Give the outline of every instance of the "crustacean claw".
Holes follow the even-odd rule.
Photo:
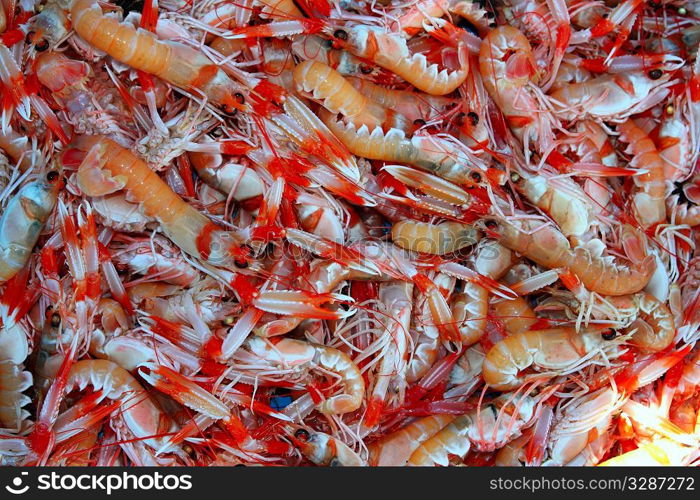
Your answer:
[[[325,293],[317,294],[301,290],[278,290],[261,292],[254,298],[253,303],[255,307],[264,311],[277,314],[320,319],[340,319],[349,317],[355,313],[355,308],[332,310],[321,307],[322,305],[337,303],[350,304],[354,302],[353,298],[349,296],[335,293]]]
[[[186,406],[215,419],[227,418],[230,414],[230,409],[209,392],[170,368],[152,363],[146,363],[139,367],[139,373],[143,379],[157,389],[169,395]]]

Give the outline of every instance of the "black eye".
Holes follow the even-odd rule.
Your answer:
[[[475,25],[466,19],[462,18],[458,21],[457,26],[469,32],[475,36],[479,37],[478,30]]]
[[[341,462],[336,458],[334,458],[329,462],[329,466],[332,467],[338,467],[342,466]]]
[[[243,104],[245,103],[245,99],[242,93],[236,93],[235,92],[234,97],[238,103]]]
[[[610,330],[610,331],[603,334],[602,333],[602,338],[605,340],[612,340],[617,336],[617,332],[614,330]]]
[[[222,111],[227,115],[234,115],[237,113],[237,109],[227,104],[223,104],[220,106]]]
[[[360,66],[360,70],[363,74],[367,74],[372,73],[373,69],[372,67],[363,64],[363,65]]]
[[[57,328],[61,323],[61,318],[60,314],[56,313],[53,313],[51,317],[51,325],[53,328]]]
[[[348,39],[348,35],[346,31],[339,29],[334,32],[333,36],[336,38],[344,41]]]
[[[657,80],[661,78],[664,72],[660,69],[655,69],[650,71],[649,71],[648,75],[650,79],[655,80]]]
[[[50,171],[46,176],[46,180],[50,183],[54,183],[59,177],[59,173],[55,171]]]
[[[511,181],[515,183],[516,183],[520,182],[522,178],[519,174],[515,172],[511,172],[510,177]]]
[[[485,226],[490,229],[495,229],[498,227],[498,223],[494,220],[490,219],[492,220],[488,220],[485,222]]]
[[[476,126],[479,122],[479,116],[474,112],[469,112],[466,116],[470,119],[472,126]]]
[[[419,127],[426,125],[426,123],[424,120],[420,119],[417,119],[413,121],[413,124]]]
[[[475,182],[481,182],[482,178],[482,175],[477,171],[473,171],[469,173],[471,179]]]
[[[48,40],[44,39],[35,44],[35,48],[38,52],[42,52],[47,50],[49,48],[49,44]]]
[[[248,263],[247,261],[239,259],[235,259],[234,262],[235,266],[239,268],[247,268],[249,264]]]
[[[299,429],[295,432],[294,436],[299,440],[305,442],[309,440],[310,436],[309,432],[304,429]]]

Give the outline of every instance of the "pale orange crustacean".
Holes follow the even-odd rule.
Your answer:
[[[560,0],[502,0],[484,5],[462,0],[384,0],[377,2],[258,0],[145,1],[41,0],[0,5],[0,466],[195,466],[228,465],[305,466],[696,465],[700,464],[700,296],[698,292],[700,91],[696,8],[679,2],[616,1],[588,5]]]

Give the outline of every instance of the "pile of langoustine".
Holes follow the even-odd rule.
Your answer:
[[[386,1],[224,0],[99,3],[95,0],[0,0],[1,129],[0,312],[0,463],[27,465],[606,465],[693,464],[700,458],[700,350],[694,346],[700,336],[700,256],[695,256],[700,218],[700,177],[695,173],[700,149],[699,5],[696,0],[648,1],[505,0],[487,5],[455,0]]]

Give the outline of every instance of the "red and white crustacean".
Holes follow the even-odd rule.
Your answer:
[[[698,389],[700,193],[700,71],[696,3],[623,1],[593,4],[560,0],[509,0],[488,6],[462,0],[309,1],[145,1],[138,13],[133,2],[41,0],[0,3],[0,465],[162,466],[257,465],[375,466],[524,465],[696,465],[700,457],[700,393]]]

